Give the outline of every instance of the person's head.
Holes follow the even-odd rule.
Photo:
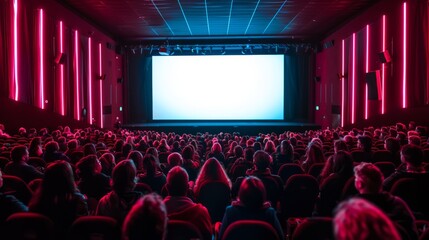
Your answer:
[[[246,177],[241,184],[239,189],[238,196],[239,201],[246,207],[254,209],[258,209],[262,207],[266,200],[266,191],[262,181],[259,178],[252,176],[248,177]]]
[[[168,164],[170,167],[179,166],[183,165],[183,159],[180,153],[174,152],[170,154],[169,155],[167,159]]]
[[[41,149],[42,147],[42,141],[40,137],[34,137],[30,142],[29,149],[33,149],[31,150],[36,151],[36,149]]]
[[[408,137],[408,144],[412,144],[418,146],[422,145],[421,144],[421,140],[419,136],[417,135],[412,135]]]
[[[123,224],[122,231],[122,235],[124,240],[140,240],[145,239],[160,240],[164,240],[166,236],[167,220],[168,222],[166,207],[160,196],[155,194],[148,194],[141,198],[135,203],[130,211],[127,215]]]
[[[366,135],[363,135],[358,137],[358,148],[359,148],[366,152],[370,152],[371,150],[372,145],[372,141],[371,137]]]
[[[158,152],[158,150],[154,147],[149,147],[146,151],[145,155],[149,155],[147,154],[154,156],[156,158],[158,158],[159,157]]]
[[[123,156],[128,156],[128,154],[131,153],[129,152],[133,150],[133,146],[129,143],[125,143],[122,147],[121,151]]]
[[[246,148],[244,151],[244,157],[246,161],[251,162],[253,161],[253,156],[255,152],[253,149],[254,148]]]
[[[76,165],[78,176],[81,178],[87,178],[101,172],[102,167],[101,164],[96,155],[88,155],[79,160],[77,164]]]
[[[53,153],[59,151],[59,144],[55,141],[50,141],[45,144],[45,152],[48,153]]]
[[[348,147],[345,141],[343,140],[336,140],[334,143],[334,151],[335,153],[339,151],[348,151]]]
[[[192,160],[194,156],[194,147],[193,149],[192,145],[188,145],[184,147],[182,151],[182,158],[188,160]]]
[[[407,164],[407,166],[411,167],[416,168],[420,167],[422,165],[423,157],[423,153],[422,149],[418,146],[410,144],[409,144],[402,146],[401,153],[401,160],[402,162]]]
[[[220,144],[221,143],[215,142],[212,147],[211,150],[212,153],[220,153],[222,152],[222,148]]]
[[[129,159],[133,161],[137,170],[142,170],[143,166],[143,156],[141,152],[136,150],[132,151],[128,154],[127,159]]]
[[[49,164],[46,169],[44,175],[40,190],[46,195],[51,195],[51,196],[72,194],[76,192],[76,187],[73,172],[71,167],[69,163],[63,160],[58,160]]]
[[[355,182],[355,186],[359,193],[368,193],[373,194],[378,193],[382,191],[382,184],[384,180],[384,177],[381,171],[374,165],[370,163],[360,163],[360,164],[354,167]]]
[[[306,161],[309,163],[321,163],[325,161],[324,159],[323,151],[319,144],[310,144],[307,149],[306,152]]]
[[[240,145],[236,145],[234,148],[233,153],[234,151],[234,156],[237,158],[243,157],[243,149]]]
[[[379,209],[364,199],[357,198],[353,198],[338,205],[337,209],[335,211],[335,216],[333,220],[335,240],[355,240],[378,239],[388,239],[397,240],[401,239],[400,236],[391,220]]]
[[[259,170],[264,170],[268,168],[272,160],[270,155],[264,151],[263,150],[259,150],[255,152],[253,156],[253,160],[255,167]]]
[[[96,154],[96,149],[94,144],[92,143],[88,143],[84,145],[83,150],[84,156],[86,156]]]
[[[13,147],[10,154],[10,157],[13,162],[19,162],[23,161],[25,162],[27,161],[29,157],[29,153],[27,147],[24,145],[19,145],[14,147]]]
[[[145,154],[145,155],[143,158],[143,170],[145,171],[148,176],[153,176],[157,172],[159,165],[158,161],[156,157],[150,154]]]
[[[110,176],[116,164],[114,155],[113,154],[109,152],[110,153],[104,153],[99,159],[100,162],[102,167],[102,173],[106,174],[106,175]]]
[[[218,181],[227,183],[230,187],[231,184],[229,179],[224,169],[220,163],[219,161],[214,158],[210,158],[205,162],[200,171],[196,181],[196,184],[201,184],[202,181]]]
[[[353,159],[350,153],[349,153],[345,151],[340,151],[335,154],[334,153],[333,162],[333,172],[336,173],[340,174],[344,176],[348,176],[351,177],[353,173]]]
[[[174,167],[168,172],[167,177],[166,187],[168,191],[169,196],[186,196],[189,186],[188,184],[189,178],[188,174],[185,169],[179,166],[175,166],[177,167]]]
[[[393,137],[389,137],[385,139],[385,141],[384,145],[385,149],[392,153],[398,153],[400,151],[401,147],[399,140]]]
[[[116,168],[113,169],[111,182],[113,191],[114,191],[119,195],[120,195],[133,191],[134,188],[136,183],[136,168],[133,161],[129,160],[123,160],[114,167]]]
[[[276,151],[276,147],[273,141],[269,140],[268,140],[265,145],[264,150],[265,152],[270,153],[274,153]]]

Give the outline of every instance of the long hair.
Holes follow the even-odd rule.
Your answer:
[[[232,184],[225,171],[221,164],[220,165],[219,161],[214,158],[211,158],[206,161],[202,167],[198,176],[195,182],[194,188],[194,192],[196,196],[197,196],[202,186],[207,183],[212,182],[221,182],[225,184],[226,184],[230,189]]]
[[[112,174],[112,189],[119,195],[121,195],[130,192],[135,189],[134,188],[136,183],[136,168],[134,162],[131,160],[123,160],[114,167]]]
[[[248,177],[246,177],[241,184],[240,187],[238,194],[239,201],[247,208],[256,209],[262,208],[264,204],[266,201],[266,191],[264,186],[262,182],[259,178],[252,176]]]

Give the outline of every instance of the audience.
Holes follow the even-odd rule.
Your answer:
[[[378,208],[365,200],[357,198],[353,198],[342,203],[337,207],[333,221],[335,239],[340,240],[356,240],[379,239],[400,240],[401,238],[394,225],[390,219]]]
[[[138,175],[139,180],[138,181],[142,183],[148,184],[151,188],[154,191],[159,194],[161,194],[161,191],[163,187],[166,182],[166,177],[162,171],[160,171],[160,167],[157,158],[153,155],[146,153],[143,159],[143,173]]]
[[[26,146],[20,145],[12,148],[10,155],[11,161],[5,166],[4,173],[10,175],[16,176],[20,178],[27,183],[31,182],[32,180],[42,178],[44,173],[39,172],[36,168],[26,163],[29,158],[29,153]]]
[[[214,158],[211,158],[206,161],[202,167],[193,187],[194,195],[197,198],[201,189],[205,184],[213,182],[217,182],[222,183],[231,188],[232,185],[230,180],[221,164]]]
[[[27,212],[28,210],[27,206],[20,201],[12,195],[7,194],[2,191],[3,183],[3,176],[1,170],[0,171],[0,221],[0,225],[1,227],[8,217],[14,213],[21,212]]]
[[[167,220],[168,222],[166,207],[162,200],[161,196],[154,194],[149,194],[139,199],[134,205],[126,217],[122,229],[122,240],[140,240],[144,239],[159,240],[163,240],[166,238],[167,228]]]
[[[102,168],[101,164],[96,155],[88,155],[79,161],[76,166],[77,170],[77,174],[79,178],[77,185],[82,194],[84,194],[89,198],[93,198],[98,200],[106,194],[111,190],[110,185],[110,177],[106,175],[101,172]]]
[[[163,200],[166,206],[169,219],[187,221],[195,225],[200,231],[204,239],[208,240],[212,239],[212,225],[208,211],[203,205],[194,203],[191,199],[187,196],[189,188],[189,183],[188,185],[189,178],[186,170],[178,166],[172,168],[169,172],[167,176],[167,180],[166,187],[168,192],[168,196]]]

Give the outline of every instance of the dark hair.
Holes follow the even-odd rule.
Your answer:
[[[269,154],[262,150],[259,150],[255,152],[253,156],[253,160],[255,165],[258,170],[264,170],[269,167],[269,166],[271,162],[271,158]]]
[[[401,150],[401,154],[404,158],[404,161],[414,167],[420,167],[422,164],[423,157],[423,153],[422,149],[418,146],[411,144],[406,144],[408,145],[404,145]]]
[[[252,176],[248,177],[246,177],[241,184],[240,187],[238,194],[238,197],[241,203],[246,207],[253,209],[257,209],[261,208],[266,200],[266,191],[264,186],[262,182],[259,178]]]
[[[372,151],[371,150],[372,144],[372,140],[370,136],[362,135],[364,136],[360,136],[359,135],[358,140],[362,146],[363,147],[363,151],[368,152]]]
[[[18,162],[22,160],[22,157],[26,155],[28,150],[26,146],[24,145],[20,145],[13,147],[10,153],[10,157],[13,162]]]
[[[154,156],[150,154],[145,154],[145,155],[143,158],[143,168],[145,171],[147,176],[154,176],[156,173],[157,172],[159,163],[157,162],[157,158]]]
[[[93,154],[94,155],[90,155],[86,156],[79,160],[77,164],[76,165],[78,176],[81,178],[87,178],[92,176],[96,173],[95,170],[96,165],[98,160],[97,156]]]
[[[398,139],[391,137],[389,137],[385,139],[385,144],[386,150],[391,151],[389,152],[395,153],[399,152],[401,148],[400,141]]]
[[[143,155],[140,151],[134,150],[128,154],[127,159],[129,159],[133,161],[137,170],[139,171],[142,170],[143,166]]]
[[[94,154],[96,154],[96,149],[94,144],[92,143],[88,143],[84,145],[83,150],[84,156],[88,156]]]
[[[59,144],[55,141],[49,141],[49,142],[45,144],[45,152],[48,153],[53,153],[59,150]]]
[[[177,152],[173,152],[168,155],[167,161],[171,168],[171,166],[179,166],[183,165],[183,159],[181,154]]]
[[[353,159],[350,153],[349,153],[345,151],[339,151],[334,155],[333,164],[333,172],[345,177],[351,177],[353,174]]]
[[[118,195],[122,195],[129,192],[133,191],[136,181],[136,168],[133,161],[129,160],[124,160],[122,161],[116,165],[112,172],[112,188]]]
[[[334,149],[337,151],[342,151],[340,150],[347,151],[348,151],[348,147],[345,141],[343,140],[336,140],[334,143]]]
[[[134,205],[126,217],[122,229],[123,240],[139,240],[144,239],[161,240],[165,239],[167,223],[167,214],[166,207],[160,196],[155,194],[149,194],[139,199]]]
[[[185,169],[179,166],[175,166],[168,172],[167,177],[166,187],[170,196],[186,196],[188,189],[188,184],[189,178],[188,174]]]
[[[370,192],[373,193],[377,193],[381,190],[384,179],[384,177],[381,171],[374,165],[370,163],[360,163],[360,164],[354,167],[354,173],[357,180],[362,182],[365,184],[365,188]]]
[[[192,160],[194,155],[194,149],[191,145],[187,145],[182,151],[182,155],[183,159],[190,160],[188,159]]]
[[[244,152],[242,147],[240,145],[236,145],[234,148],[233,152],[234,152],[235,157],[239,158],[242,157],[243,157],[243,152]]]

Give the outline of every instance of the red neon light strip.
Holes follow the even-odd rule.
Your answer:
[[[403,98],[402,107],[405,108],[406,108],[406,96],[407,98],[406,91],[407,79],[406,74],[407,76],[407,70],[406,66],[407,62],[407,39],[406,37],[407,33],[407,29],[406,27],[407,23],[407,19],[406,2],[404,2],[403,7]]]
[[[89,109],[89,123],[92,124],[93,122],[92,102],[92,60],[91,43],[91,39],[89,36],[88,41],[88,83],[89,99],[88,103]]]
[[[40,53],[39,66],[40,67],[39,71],[40,76],[39,77],[40,97],[40,105],[43,110],[44,108],[44,55],[43,36],[43,9],[40,9],[39,14],[39,49]]]
[[[103,128],[103,94],[102,96],[103,90],[103,83],[102,74],[103,76],[102,67],[102,45],[103,44],[99,43],[99,68],[100,78],[99,85],[100,103],[100,128]]]
[[[386,64],[382,63],[382,69],[381,67],[382,73],[381,71],[382,77],[382,108],[381,113],[384,114],[385,112],[385,65]],[[383,15],[382,22],[382,51],[384,52],[386,48],[385,44],[386,42],[386,15]]]
[[[61,107],[61,115],[65,116],[65,109],[64,90],[64,65],[62,62],[60,65],[60,89]],[[63,23],[64,22],[60,21],[60,29],[59,34],[60,44],[60,52],[61,54],[64,53],[63,46]]]
[[[76,29],[75,34],[75,84],[76,90],[75,88],[76,100],[76,106],[77,120],[80,120],[80,104],[79,97],[80,99],[79,92],[79,63],[78,44],[78,32]]]
[[[355,120],[355,62],[356,58],[355,54],[356,46],[356,37],[355,33],[353,33],[352,40],[352,100],[351,119],[351,123],[354,124]]]
[[[344,121],[345,103],[345,85],[344,81],[345,81],[344,77],[345,71],[345,60],[344,62],[345,54],[345,43],[343,39],[342,42],[342,68],[341,83],[341,93],[342,91],[341,98],[341,127],[345,126],[344,125]]]
[[[366,28],[366,73],[370,72],[369,71],[369,25],[367,25]],[[365,119],[368,119],[368,85],[366,82],[365,87]]]
[[[19,94],[18,96],[19,91],[18,64],[18,0],[14,0],[13,3],[13,9],[14,13],[13,18],[13,39],[14,47],[13,45],[14,64],[13,68],[14,72],[14,87],[15,89],[14,100],[17,101],[19,100]]]

